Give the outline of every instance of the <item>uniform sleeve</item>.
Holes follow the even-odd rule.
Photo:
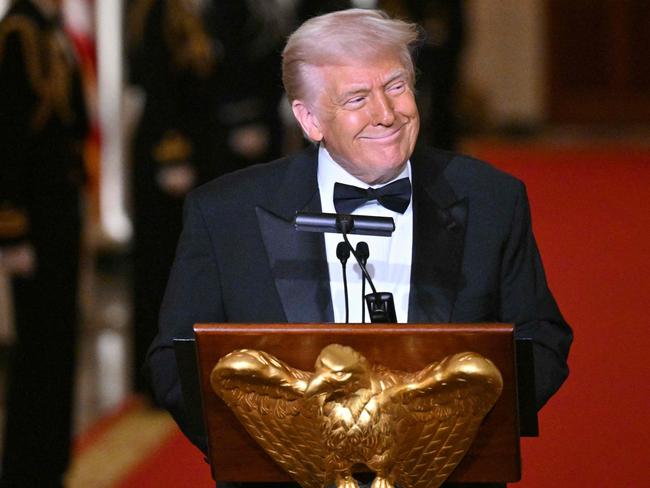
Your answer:
[[[182,430],[195,445],[205,452],[207,448],[206,438],[198,437],[188,429],[178,371],[174,353],[173,338],[192,338],[194,323],[225,322],[226,318],[222,306],[220,280],[217,261],[200,206],[195,194],[190,194],[185,203],[183,229],[178,245],[175,259],[167,286],[160,313],[159,332],[149,350],[147,365],[157,401],[170,412]]]
[[[29,137],[32,130],[30,120],[34,110],[35,98],[26,70],[26,62],[24,55],[29,39],[24,33],[18,30],[6,32],[4,25],[0,33],[0,93],[4,94],[0,100],[0,244],[10,244],[28,237],[29,227],[29,218],[25,199],[28,193],[22,190],[27,186],[31,169],[24,153],[29,146]]]
[[[520,184],[519,190],[513,214],[511,230],[503,255],[501,278],[501,321],[516,323],[515,337],[520,338],[530,338],[533,342],[535,373],[535,384],[537,409],[541,408],[559,388],[568,375],[567,359],[573,336],[571,329],[562,316],[547,284],[542,262],[532,230],[529,205],[524,185]]]

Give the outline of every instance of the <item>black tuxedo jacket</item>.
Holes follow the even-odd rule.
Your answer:
[[[297,155],[227,175],[196,189],[186,200],[183,229],[161,311],[159,334],[149,351],[149,367],[158,400],[171,411],[181,428],[184,424],[182,400],[171,340],[176,337],[193,337],[192,324],[210,322],[333,322],[333,315],[323,234],[294,231],[293,221],[296,211],[320,212],[321,206],[317,182],[317,148],[311,148]],[[420,147],[411,157],[413,186],[414,236],[408,322],[426,323],[499,321],[516,324],[516,336],[534,339],[537,403],[540,408],[559,387],[568,373],[566,360],[573,335],[563,319],[546,284],[543,268],[533,235],[525,187],[521,182],[480,161],[449,153]]]

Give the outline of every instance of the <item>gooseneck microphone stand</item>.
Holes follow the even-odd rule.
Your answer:
[[[360,260],[363,265],[367,267],[367,263],[369,256],[369,248],[367,242],[362,241],[357,244],[356,249],[356,253]],[[362,282],[361,299],[363,303],[365,295],[365,286],[366,282],[365,275],[362,274]],[[362,317],[361,322],[365,324],[365,307],[362,306]]]

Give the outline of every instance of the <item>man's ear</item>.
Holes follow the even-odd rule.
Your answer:
[[[320,129],[320,123],[317,116],[314,111],[314,109],[303,102],[299,100],[294,100],[292,103],[292,108],[294,115],[306,136],[311,140],[315,142],[319,142],[323,140],[323,135]]]

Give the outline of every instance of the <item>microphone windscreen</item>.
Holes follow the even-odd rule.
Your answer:
[[[363,241],[362,241],[357,244],[356,251],[358,257],[361,261],[365,263],[369,257],[369,247],[367,243]]]
[[[344,261],[348,259],[350,255],[350,250],[348,246],[345,242],[339,242],[336,249],[336,253],[337,257],[340,261]]]

